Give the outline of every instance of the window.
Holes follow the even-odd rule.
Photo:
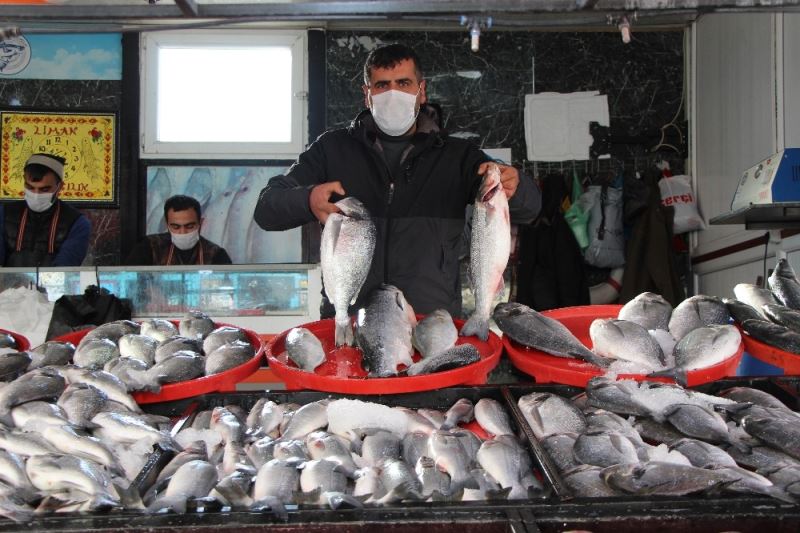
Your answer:
[[[306,37],[304,31],[249,30],[225,31],[214,30],[184,31],[147,32],[141,39],[141,58],[142,130],[141,158],[154,158],[293,159],[302,151],[307,128],[306,95]]]

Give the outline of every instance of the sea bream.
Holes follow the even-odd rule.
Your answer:
[[[593,351],[599,356],[638,363],[648,368],[655,369],[665,368],[668,360],[657,341],[652,337],[644,327],[635,322],[617,319],[594,319],[589,329],[591,339],[593,343]]]
[[[301,327],[297,327],[290,330],[286,337],[285,344],[288,356],[298,367],[307,372],[312,372],[325,361],[326,355],[320,340],[316,335],[306,328]]]
[[[420,353],[423,358],[440,353],[452,347],[458,339],[458,331],[449,312],[444,309],[437,309],[420,320],[414,328],[412,334],[412,342],[414,346]]]
[[[785,306],[796,310],[800,310],[800,285],[793,269],[786,259],[783,258],[778,261],[772,274],[768,279],[769,286],[776,298]]]
[[[320,249],[320,261],[325,292],[335,309],[335,346],[353,345],[354,339],[348,311],[349,306],[354,303],[369,272],[376,241],[376,229],[367,210],[360,201],[353,197],[349,197],[334,203],[341,212],[329,214],[322,233]]]
[[[412,364],[413,347],[411,341],[412,329],[416,322],[414,311],[399,289],[391,285],[384,284],[371,292],[366,307],[358,310],[357,321],[356,341],[363,354],[362,364],[372,377],[386,377],[396,375],[400,364],[408,366]]]
[[[497,294],[501,293],[504,286],[503,275],[508,262],[511,244],[510,221],[508,202],[501,181],[501,173],[497,164],[490,164],[486,171],[479,191],[479,195],[474,204],[470,248],[469,277],[475,301],[475,310],[461,329],[460,335],[465,336],[475,335],[485,342],[488,338],[489,322],[491,317],[493,300]]]
[[[777,304],[779,303],[771,291],[752,284],[741,283],[734,286],[733,291],[737,299],[743,303],[749,305],[759,313],[763,319],[767,319],[763,306],[767,304]],[[743,323],[743,320],[738,321]]]
[[[537,312],[526,305],[514,302],[497,304],[493,313],[493,318],[503,333],[518,343],[559,357],[581,359],[605,368],[611,361],[594,353],[585,346],[560,322]]]
[[[673,310],[669,302],[660,295],[650,292],[643,292],[625,304],[619,312],[617,318],[637,323],[647,330],[667,330],[669,325],[669,320]]]
[[[690,332],[695,329],[706,326],[715,325],[727,325],[730,319],[730,314],[724,302],[719,297],[704,295],[697,295],[685,299],[674,309],[669,322],[669,331],[678,342]]]
[[[736,327],[731,325],[716,325],[694,329],[682,338],[676,345],[673,351],[675,363],[674,368],[651,374],[655,376],[666,376],[674,378],[680,385],[687,386],[688,372],[699,369],[706,368],[722,363],[737,355],[741,342],[741,335]]]

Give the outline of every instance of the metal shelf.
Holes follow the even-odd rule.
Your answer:
[[[785,202],[783,203],[761,204],[754,204],[710,219],[709,223],[713,225],[734,224],[744,224],[747,230],[800,228],[800,202]]]

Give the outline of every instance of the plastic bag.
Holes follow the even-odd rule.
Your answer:
[[[590,242],[584,253],[585,261],[591,265],[603,268],[616,268],[625,264],[625,246],[623,230],[623,195],[621,190],[614,187],[590,186],[579,202],[584,206],[590,205],[590,217],[588,227]]]
[[[64,295],[55,302],[47,335],[48,340],[77,330],[99,325],[117,320],[130,319],[132,315],[131,301],[127,299],[121,299],[104,289],[90,284],[83,295]]]
[[[4,290],[0,295],[0,322],[3,328],[25,336],[29,341],[32,348],[42,344],[45,340],[54,306],[53,302],[49,301],[46,294],[32,288],[18,287]]]
[[[579,201],[582,191],[582,186],[576,173],[573,173],[572,194],[572,202],[570,206],[564,213],[564,217],[572,232],[575,236],[577,242],[582,251],[589,245],[590,240],[587,230],[587,226],[589,218],[589,214],[582,206]]]
[[[659,182],[659,188],[663,206],[670,206],[674,207],[673,234],[679,234],[691,231],[702,230],[706,228],[703,220],[699,213],[696,200],[692,190],[690,177],[683,175],[662,178]]]

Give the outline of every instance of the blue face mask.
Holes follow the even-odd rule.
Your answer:
[[[35,212],[43,212],[50,208],[53,204],[55,199],[55,193],[35,193],[25,188],[24,197],[29,209]]]

